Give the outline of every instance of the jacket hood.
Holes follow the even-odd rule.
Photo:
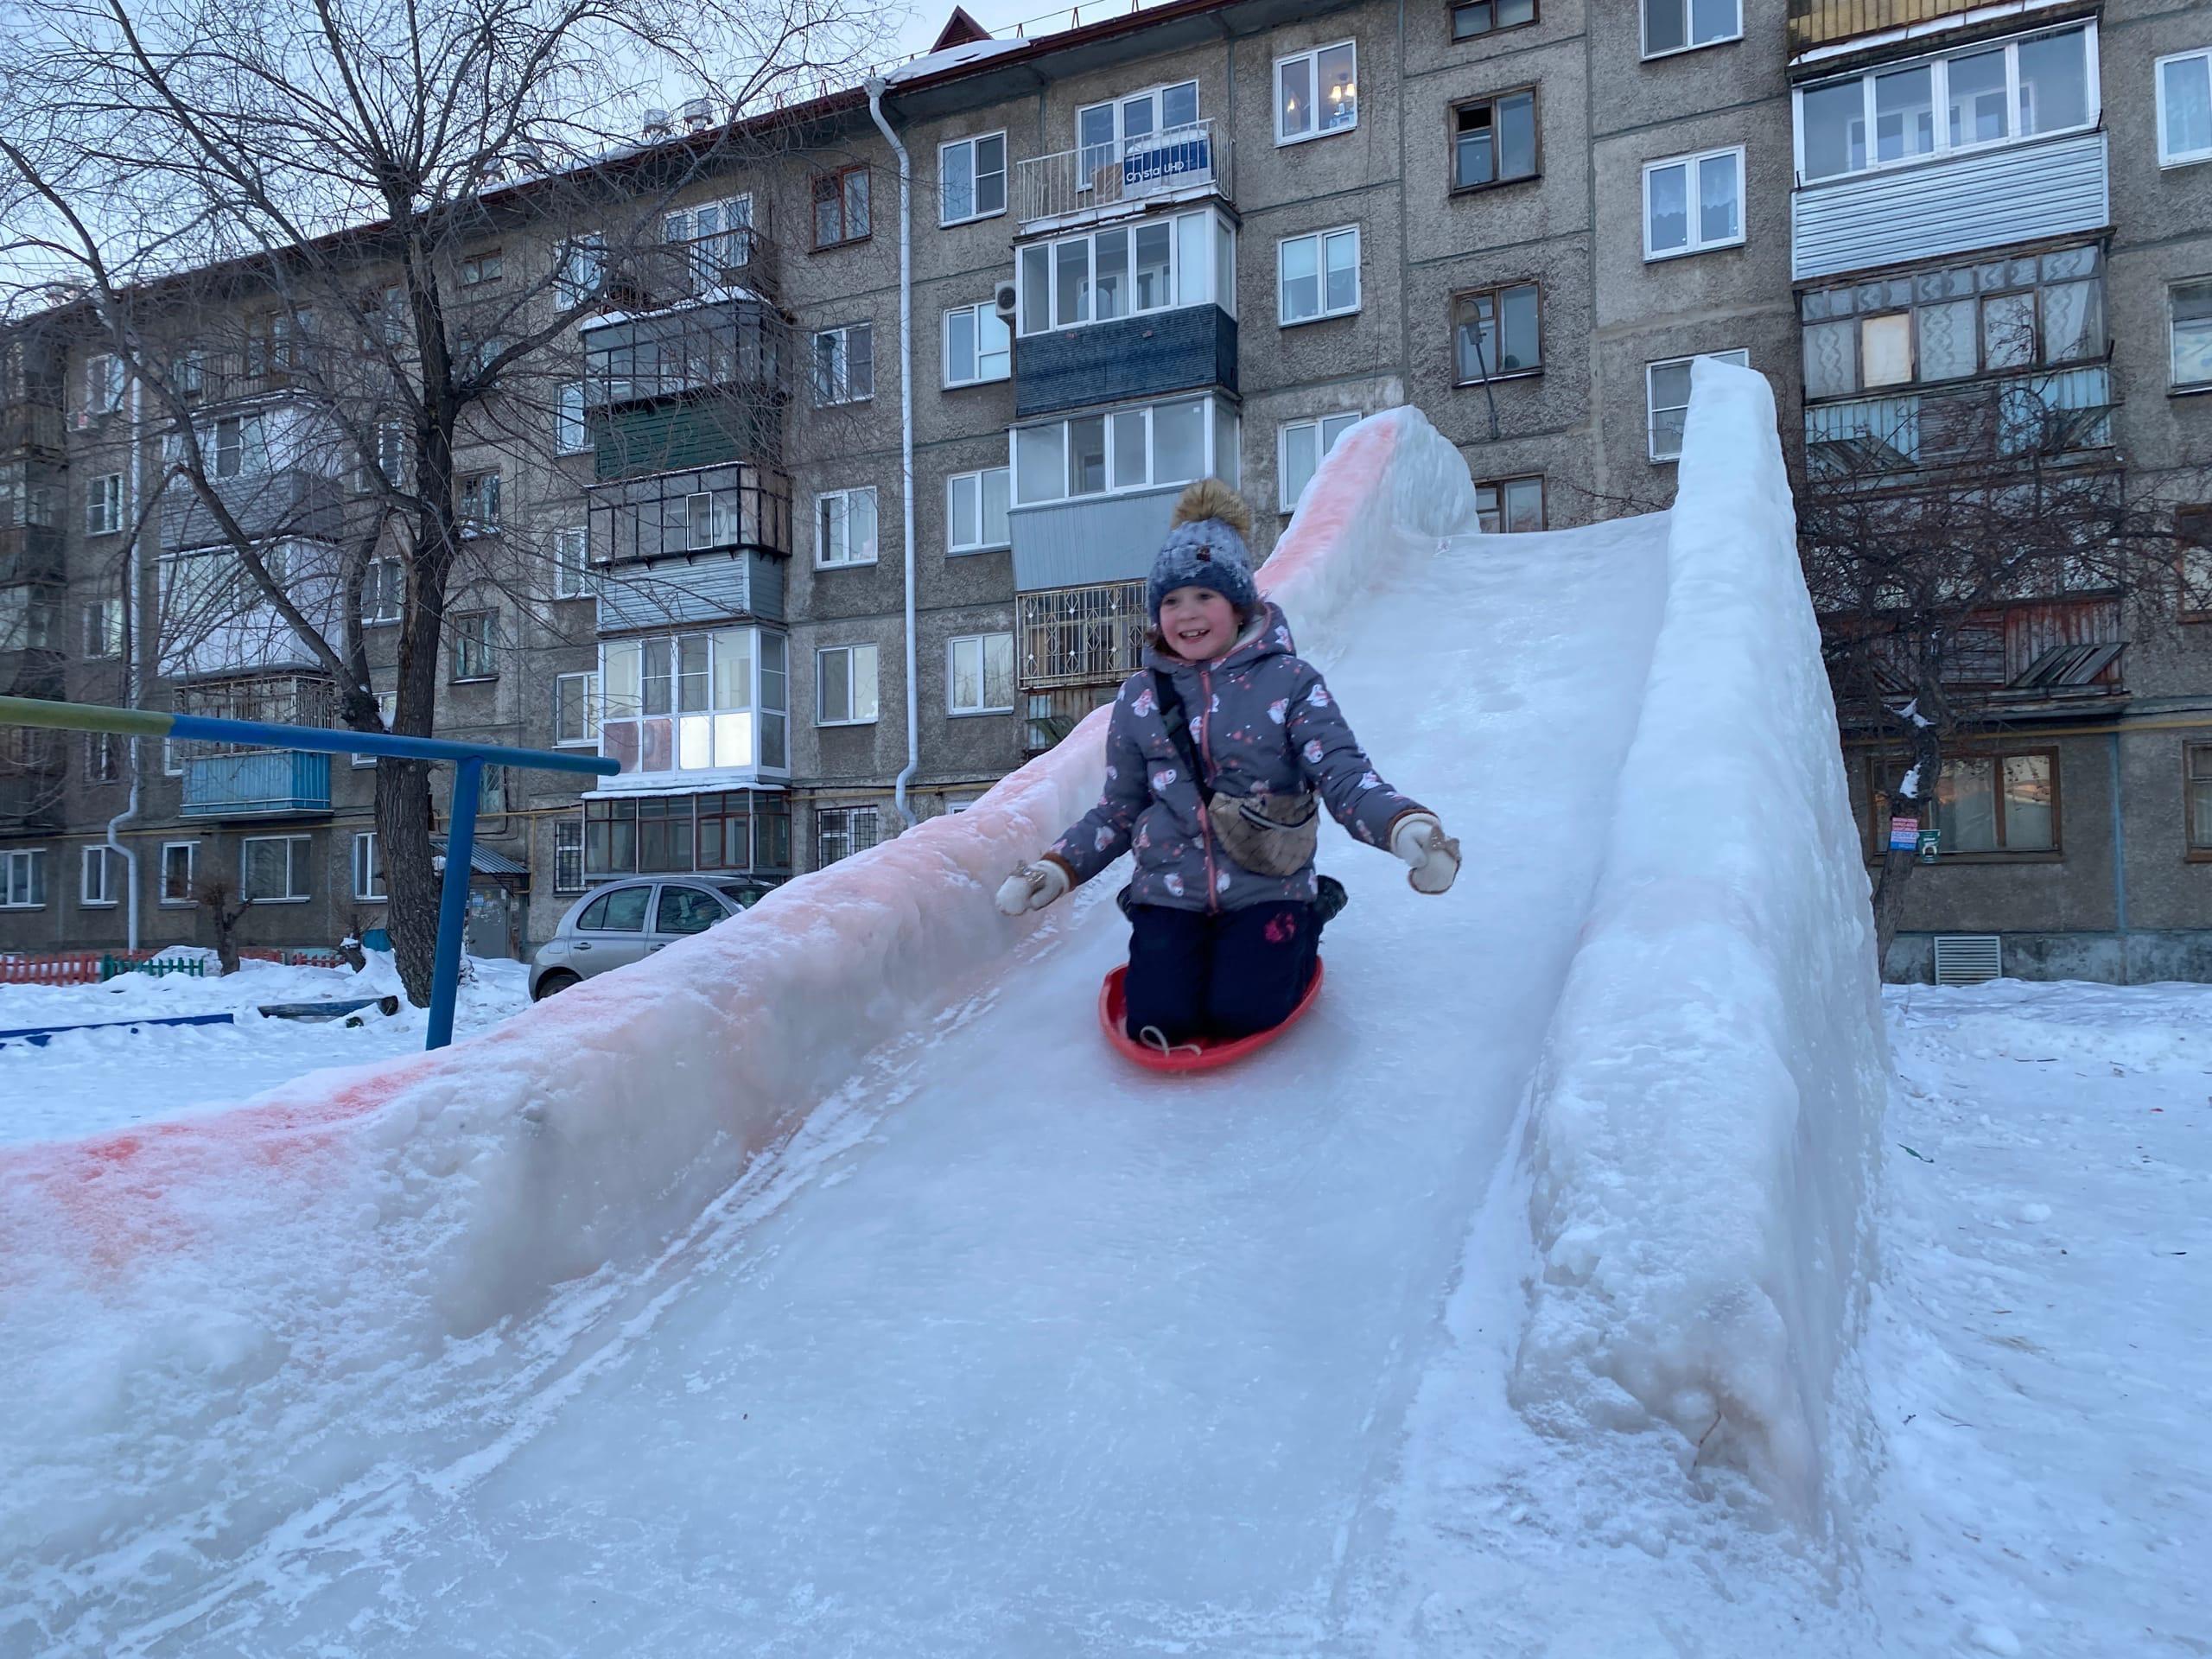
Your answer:
[[[1143,656],[1144,667],[1157,671],[1216,670],[1252,664],[1272,655],[1294,656],[1294,642],[1281,609],[1272,601],[1263,601],[1259,613],[1247,625],[1226,654],[1207,662],[1192,662],[1170,652],[1156,643],[1147,645]]]

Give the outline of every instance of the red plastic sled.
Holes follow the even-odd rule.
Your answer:
[[[1264,1047],[1300,1020],[1316,1001],[1324,978],[1322,962],[1317,957],[1313,978],[1297,1005],[1280,1024],[1268,1030],[1234,1040],[1200,1039],[1166,1053],[1128,1037],[1125,1027],[1126,1010],[1125,995],[1126,964],[1113,969],[1103,981],[1099,1001],[1099,1018],[1106,1037],[1115,1048],[1136,1065],[1157,1071],[1177,1072],[1205,1071],[1232,1064]]]

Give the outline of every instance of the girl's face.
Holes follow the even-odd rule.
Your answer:
[[[1234,607],[1225,597],[1208,588],[1187,586],[1173,590],[1163,601],[1160,615],[1160,633],[1169,651],[1188,661],[1207,661],[1225,654],[1236,640],[1237,620]]]

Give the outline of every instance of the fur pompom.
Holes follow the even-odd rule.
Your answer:
[[[1239,494],[1217,478],[1206,478],[1191,483],[1177,499],[1170,526],[1203,520],[1218,520],[1229,525],[1241,540],[1249,540],[1251,531],[1251,515],[1249,508]]]

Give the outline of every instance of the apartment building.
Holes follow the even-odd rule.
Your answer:
[[[1137,661],[1142,579],[1181,484],[1211,472],[1244,490],[1270,547],[1327,448],[1361,416],[1410,400],[1464,450],[1497,531],[1575,524],[1667,503],[1694,357],[1726,354],[1770,377],[1800,467],[1876,444],[1906,488],[1954,466],[1945,414],[2025,382],[2079,414],[2080,462],[2171,480],[2183,525],[2211,449],[2212,103],[2202,15],[2133,3],[1964,6],[1941,0],[1471,0],[1434,5],[1179,0],[1035,38],[992,41],[957,11],[934,53],[890,77],[880,109],[910,162],[912,212],[899,222],[899,161],[857,88],[809,108],[791,148],[690,189],[668,213],[669,256],[624,270],[545,385],[536,451],[483,446],[465,507],[486,557],[524,569],[454,607],[441,729],[532,746],[598,746],[625,772],[582,793],[543,774],[495,779],[478,862],[478,946],[527,949],[586,886],[614,874],[696,868],[765,885],[863,849],[914,816],[953,810],[1102,702]],[[1995,937],[2007,971],[2212,977],[2212,630],[2071,594],[2024,600],[1989,618],[1987,746],[1945,772],[1936,868],[1920,872],[1892,971],[1925,976],[1939,936]],[[144,639],[161,634],[159,565],[208,536],[188,507],[153,517],[136,587],[116,544],[135,514],[128,389],[58,324],[17,332],[1,434],[0,684],[113,698],[126,590]],[[195,862],[238,865],[257,942],[321,942],[377,918],[368,773],[298,756],[193,754],[147,764],[135,817],[144,938],[192,938]],[[117,942],[120,867],[94,847],[128,793],[121,755],[18,740],[0,787],[0,948]],[[302,572],[346,512],[343,446],[280,439],[269,388],[237,388],[264,412],[251,442],[208,399],[210,440],[238,446]],[[156,698],[326,719],[327,685],[277,632],[241,677],[237,639],[200,665],[164,639]],[[474,252],[479,281],[574,254],[575,235],[528,226]],[[1859,734],[1846,734],[1872,855],[1887,812]],[[372,586],[372,662],[388,677],[398,594]],[[912,524],[901,486],[902,404],[912,401]]]

